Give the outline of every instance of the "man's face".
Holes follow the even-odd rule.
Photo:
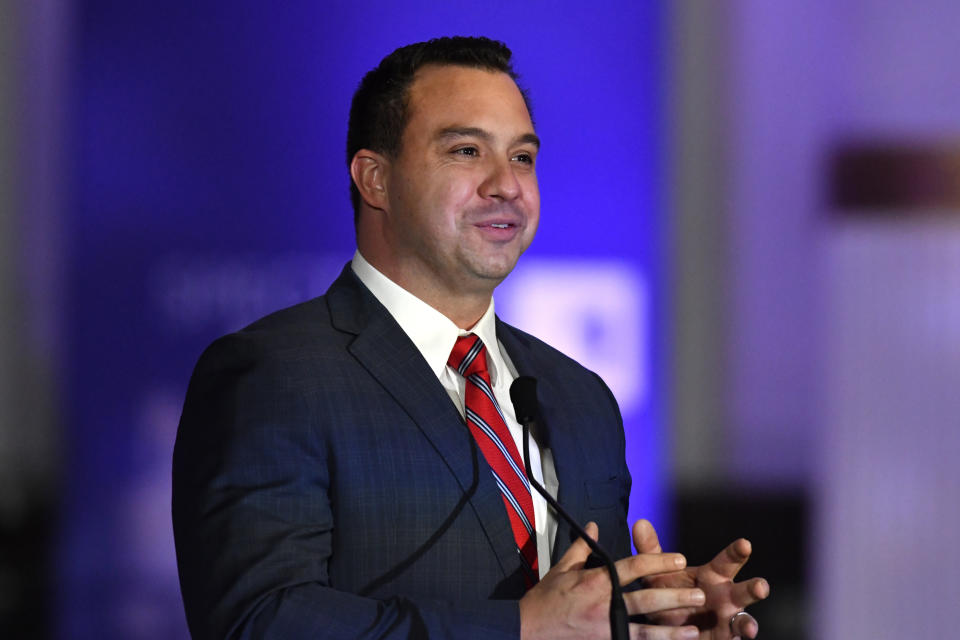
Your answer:
[[[505,73],[455,66],[428,66],[419,70],[410,88],[408,122],[398,157],[390,161],[387,173],[388,206],[385,232],[406,288],[438,294],[488,293],[507,276],[535,235],[539,214],[539,191],[534,167],[539,146],[523,97],[513,80]]]

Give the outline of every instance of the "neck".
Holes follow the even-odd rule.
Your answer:
[[[414,269],[403,269],[397,264],[380,259],[377,254],[371,255],[360,249],[361,255],[372,267],[394,283],[441,313],[461,329],[470,330],[486,312],[491,302],[493,290],[493,286],[470,287],[451,283],[440,282],[430,278],[418,277],[418,271]]]
[[[383,227],[376,224],[381,218],[369,214],[361,216],[357,231],[357,243],[359,251],[367,262],[390,280],[440,312],[462,329],[471,329],[489,307],[493,291],[502,279],[442,277],[442,273],[436,268],[426,264],[415,256],[398,253]]]
[[[387,277],[400,286],[447,317],[461,329],[471,329],[488,309],[492,296],[492,289],[467,290],[413,277],[401,271],[382,270],[378,264],[370,263]]]

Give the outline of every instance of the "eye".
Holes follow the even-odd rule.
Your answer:
[[[533,155],[527,152],[521,152],[513,156],[514,160],[525,164],[534,165],[534,159]]]
[[[460,155],[471,157],[478,156],[479,152],[477,148],[468,146],[469,147],[460,147],[453,150],[453,154]]]

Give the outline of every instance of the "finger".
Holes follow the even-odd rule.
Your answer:
[[[582,568],[590,554],[590,549],[588,545],[583,539],[579,537],[566,551],[555,566],[555,568],[561,571],[567,571]],[[593,540],[597,540],[599,531],[597,524],[591,521],[584,528],[586,532]]]
[[[675,627],[655,625],[647,625],[635,623],[629,625],[630,638],[634,640],[696,640],[699,636],[699,632],[696,626]]]
[[[747,561],[752,553],[752,548],[751,544],[748,540],[741,538],[729,545],[712,559],[708,565],[709,569],[723,578],[731,580],[735,577]]]
[[[618,575],[622,584],[628,584],[642,577],[675,572],[684,569],[686,565],[686,559],[682,554],[674,553],[652,553],[648,554],[640,554],[619,560],[615,563]]]
[[[744,608],[769,596],[770,590],[769,584],[762,578],[755,578],[749,580],[733,584],[730,593],[730,599],[734,606],[740,608]]]
[[[643,578],[643,584],[647,587],[692,587],[697,585],[696,580],[692,574],[690,568],[686,570],[676,571],[668,573],[649,576]]]
[[[730,624],[732,634],[736,637],[753,639],[757,636],[759,629],[758,622],[749,614],[744,612],[734,617]]]
[[[652,589],[641,589],[623,594],[629,615],[643,614],[649,614],[673,609],[697,607],[703,606],[705,602],[705,593],[699,588],[654,588]]]
[[[652,524],[648,520],[642,519],[636,522],[633,527],[633,539],[635,547],[638,553],[661,553],[662,549],[655,530]]]

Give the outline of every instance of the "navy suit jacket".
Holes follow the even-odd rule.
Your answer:
[[[200,358],[190,383],[175,445],[173,472],[173,519],[182,594],[191,631],[195,638],[517,638],[520,632],[518,600],[524,593],[523,576],[503,502],[486,463],[449,396],[407,335],[347,266],[324,296],[276,313],[213,343]],[[630,545],[626,516],[630,479],[625,463],[623,428],[616,402],[599,377],[540,341],[497,320],[497,334],[520,374],[537,377],[543,434],[555,458],[560,501],[580,522],[597,521],[602,545],[619,557],[629,555]],[[569,547],[574,535],[560,520],[554,547],[554,561]]]

